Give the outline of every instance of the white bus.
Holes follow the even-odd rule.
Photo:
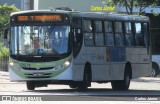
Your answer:
[[[152,49],[152,70],[150,75],[153,77],[157,77],[155,76],[159,75],[160,71],[160,26],[159,24],[160,20],[160,16],[155,16],[151,13],[147,13],[147,15],[150,19],[150,26],[151,32],[150,30],[151,34],[150,32],[151,36],[152,46],[151,45]]]
[[[10,43],[10,52],[9,69],[10,81],[26,81],[27,89],[29,90],[33,90],[37,87],[45,86],[49,84],[66,84],[73,88],[77,88],[82,90],[86,89],[91,86],[91,82],[105,83],[110,82],[114,90],[128,90],[129,88],[131,78],[136,78],[149,75],[151,68],[150,35],[149,30],[149,18],[144,16],[136,16],[116,14],[96,13],[89,13],[72,11],[54,10],[44,11],[38,10],[40,11],[25,11],[11,14],[10,21],[11,28]]]

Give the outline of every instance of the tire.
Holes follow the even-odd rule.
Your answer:
[[[156,66],[152,65],[151,75],[149,76],[154,77],[156,77],[159,73],[158,68]]]
[[[27,88],[29,90],[35,90],[35,84],[36,86],[35,82],[29,81],[26,82]]]
[[[88,89],[89,86],[91,86],[91,81],[90,74],[92,73],[89,73],[88,68],[89,67],[85,67],[84,71],[83,80],[83,81],[78,83],[78,86],[77,86],[79,90],[84,90]]]
[[[120,80],[112,81],[111,83],[113,91],[114,90],[128,90],[130,85],[131,75],[129,72],[130,71],[125,71],[124,80]]]
[[[73,88],[77,88],[77,84],[76,83],[72,83],[68,85],[70,86],[68,87]]]

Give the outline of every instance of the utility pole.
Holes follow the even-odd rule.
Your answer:
[[[34,4],[34,0],[22,0],[21,5],[21,9],[22,11],[29,10],[33,10],[34,6],[33,8]]]

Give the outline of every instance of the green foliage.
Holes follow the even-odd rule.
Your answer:
[[[152,7],[157,5],[158,1],[159,0],[104,0],[102,3],[106,5],[112,5],[126,8],[126,10],[127,14],[128,14],[132,15],[133,13],[133,8],[135,8],[139,9],[139,13],[137,14],[141,15],[144,14],[144,11],[146,7]]]
[[[16,12],[21,11],[19,9],[14,6],[16,5],[11,5],[11,6],[7,4],[3,4],[5,5],[0,5],[0,29],[1,35],[2,37],[2,32],[5,24],[9,22],[9,19],[10,15],[12,12]]]
[[[155,16],[159,16],[159,13],[155,12],[152,10],[151,9],[151,13]]]
[[[4,4],[5,5],[0,5],[0,38],[1,36],[0,43],[0,61],[8,61],[9,51],[9,49],[2,45],[4,44],[2,42],[3,38],[2,39],[3,36],[3,31],[5,24],[9,22],[10,16],[10,15],[12,12],[16,12],[21,11],[14,6],[16,5],[12,5]]]
[[[0,61],[8,61],[9,51],[9,49],[7,47],[3,46],[2,42],[0,42]]]

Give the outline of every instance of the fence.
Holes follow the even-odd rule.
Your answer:
[[[0,38],[0,70],[8,71],[8,67],[9,57],[9,49],[4,46],[4,39],[2,38]]]
[[[7,71],[8,71],[8,62],[9,58],[6,54],[6,56],[0,57],[0,70]]]

